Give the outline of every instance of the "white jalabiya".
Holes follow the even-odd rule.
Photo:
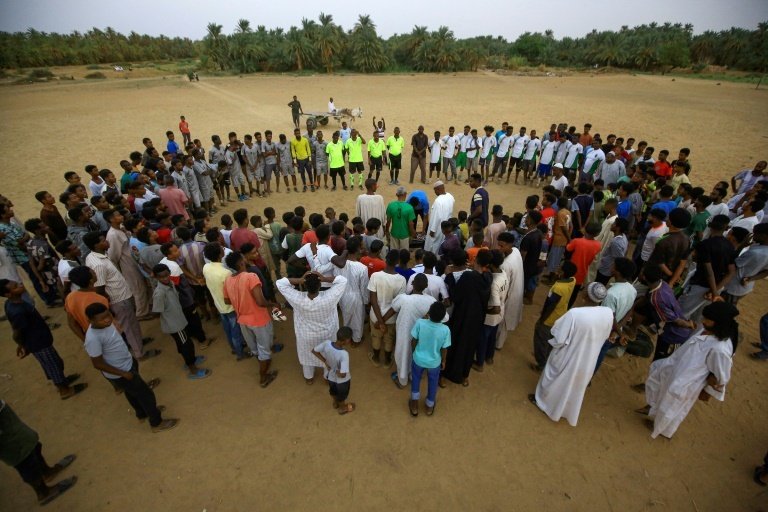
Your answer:
[[[336,276],[330,287],[317,295],[314,299],[310,299],[307,293],[296,290],[287,278],[283,278],[277,281],[276,286],[281,293],[293,308],[294,326],[299,363],[305,368],[310,367],[322,367],[323,363],[310,352],[323,341],[335,340],[338,327],[338,316],[336,308],[347,286],[347,279],[342,276]]]
[[[524,273],[522,256],[520,252],[517,248],[513,248],[511,253],[505,257],[505,259],[500,268],[506,274],[508,285],[506,298],[504,303],[503,318],[501,323],[497,331],[496,348],[500,350],[503,348],[509,331],[515,330],[522,320],[523,310],[524,284]]]
[[[344,325],[352,329],[354,343],[360,343],[362,339],[365,314],[365,310],[364,306],[368,303],[370,294],[367,290],[369,279],[367,266],[357,261],[348,260],[343,268],[334,267],[334,275],[346,277],[347,282],[347,286],[340,300],[339,305],[342,314],[342,318]]]
[[[595,280],[601,257],[604,250],[609,247],[610,244],[614,237],[614,233],[610,230],[618,216],[614,214],[607,217],[603,222],[601,227],[601,231],[595,239],[601,243],[601,250],[595,257],[589,267],[587,277],[586,283],[589,283]]]
[[[549,342],[553,347],[537,386],[535,395],[538,407],[554,421],[559,421],[563,416],[571,426],[576,426],[585,391],[593,375],[600,349],[609,336],[613,325],[613,314],[611,309],[603,306],[583,307],[571,309],[555,322],[551,330],[553,338]]]
[[[386,222],[386,209],[383,197],[378,194],[368,195],[370,194],[360,194],[356,200],[356,216],[358,216],[362,219],[364,226],[370,218],[376,218],[381,221],[382,225],[383,226],[378,229],[377,236],[382,239],[384,234],[383,227]]]
[[[671,438],[694,405],[702,390],[718,400],[723,401],[725,396],[725,388],[717,390],[707,384],[707,378],[711,372],[720,385],[726,385],[730,378],[732,364],[733,348],[730,340],[720,341],[715,336],[698,333],[685,342],[670,357],[652,362],[646,384],[646,401],[651,408],[648,415],[654,419],[653,439],[660,435]]]
[[[441,223],[449,219],[453,216],[453,212],[455,201],[454,197],[449,192],[436,197],[432,204],[429,216],[429,223],[424,245],[424,250],[437,254],[438,250],[444,239],[441,228]],[[433,232],[435,236],[429,236]]]
[[[412,354],[411,345],[411,331],[417,320],[425,317],[429,311],[430,306],[437,301],[432,296],[421,294],[400,294],[394,298],[391,304],[391,308],[398,312],[396,323],[396,343],[394,353],[394,358],[397,368],[398,381],[403,386],[407,385],[410,371]]]

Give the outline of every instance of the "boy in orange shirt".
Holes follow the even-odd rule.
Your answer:
[[[482,232],[473,234],[472,239],[473,243],[473,247],[466,249],[466,251],[468,258],[468,265],[473,266],[476,257],[479,251],[484,250],[488,250],[488,247],[484,240],[484,236]]]
[[[594,259],[601,249],[601,243],[593,238],[601,232],[601,226],[596,223],[589,223],[586,227],[586,233],[584,237],[572,239],[566,246],[566,250],[571,253],[570,261],[575,264],[577,269],[575,275],[576,283],[570,298],[568,308],[572,307],[580,290],[584,284],[588,269]]]

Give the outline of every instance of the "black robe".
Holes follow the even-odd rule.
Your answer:
[[[466,270],[456,282],[452,273],[448,275],[445,280],[454,307],[448,323],[451,333],[451,345],[448,350],[445,369],[442,373],[443,377],[455,383],[462,383],[469,375],[474,360],[474,356],[477,344],[482,338],[487,305],[489,299],[492,276],[489,272],[482,273],[472,270]]]

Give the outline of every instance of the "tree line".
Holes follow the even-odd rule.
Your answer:
[[[240,19],[233,33],[224,34],[222,24],[208,23],[206,36],[199,42],[184,38],[151,37],[133,32],[126,37],[109,28],[103,31],[95,28],[84,34],[76,32],[66,35],[29,30],[25,32],[11,33],[0,32],[0,67],[5,68],[199,58],[201,68],[242,73],[298,71],[310,70],[331,73],[342,69],[366,73],[396,71],[446,72],[490,68],[514,68],[523,66],[584,67],[605,66],[652,71],[681,67],[701,68],[711,65],[746,71],[765,72],[768,68],[768,22],[760,22],[755,30],[737,28],[694,35],[692,24],[652,23],[633,27],[623,26],[617,31],[593,31],[580,38],[564,37],[556,40],[552,31],[526,32],[511,42],[500,36],[485,36],[457,39],[452,31],[444,25],[433,31],[424,26],[415,26],[410,33],[394,35],[386,39],[380,37],[370,16],[362,14],[349,31],[334,22],[332,15],[320,14],[318,20],[302,19],[301,26],[269,29],[262,25],[253,28],[247,19]]]

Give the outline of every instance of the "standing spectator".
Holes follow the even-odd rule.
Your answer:
[[[332,338],[338,330],[338,321],[337,306],[347,286],[347,281],[345,277],[339,275],[334,278],[326,277],[316,273],[309,272],[300,278],[282,278],[276,284],[277,288],[293,308],[294,316],[294,327],[297,343],[297,352],[305,380],[308,385],[313,384],[315,368],[319,366],[317,357],[312,356],[312,349],[324,341]],[[320,289],[322,281],[331,283],[331,287],[320,294]],[[306,292],[297,291],[294,286],[305,285]]]
[[[352,332],[349,327],[343,326],[337,330],[335,341],[327,340],[319,344],[312,350],[312,354],[324,363],[324,376],[329,385],[329,392],[333,399],[333,407],[342,415],[355,411],[355,403],[347,403],[351,382],[349,366],[349,353],[343,348],[351,343]]]
[[[192,143],[191,133],[190,132],[189,123],[186,121],[185,116],[181,115],[179,123],[179,129],[183,137],[183,143],[185,146]]]
[[[294,94],[292,101],[287,104],[291,108],[292,120],[293,124],[296,129],[300,129],[300,115],[303,114],[303,110],[301,104]]]
[[[65,377],[63,361],[53,346],[53,337],[50,329],[43,318],[33,305],[22,298],[26,291],[23,285],[3,278],[0,282],[0,295],[6,299],[4,310],[12,329],[12,336],[17,345],[16,354],[20,359],[32,354],[41,366],[46,376],[56,387],[62,400],[66,400],[86,389],[87,384],[79,384],[71,387],[70,384],[80,377],[76,374]]]
[[[451,345],[451,330],[443,323],[446,312],[445,306],[441,303],[435,302],[429,307],[429,320],[423,319],[418,320],[411,331],[412,345],[414,345],[411,369],[412,380],[409,404],[409,412],[414,417],[418,415],[418,403],[420,399],[420,385],[423,372],[427,370],[428,378],[428,388],[426,402],[426,415],[431,416],[434,412],[441,371],[445,370],[447,356],[447,352]]]
[[[8,465],[14,467],[24,482],[31,486],[35,492],[40,506],[47,505],[75,485],[77,477],[73,476],[49,486],[48,482],[52,481],[57,475],[71,464],[77,458],[74,454],[65,456],[52,467],[48,465],[42,453],[42,447],[38,433],[25,424],[5,401],[0,400],[0,425],[2,425],[2,435],[0,435],[0,459]]]
[[[420,169],[420,182],[424,185],[426,178],[426,153],[428,146],[428,138],[424,131],[424,127],[420,124],[418,127],[417,133],[412,136],[411,143],[413,149],[412,151],[410,175],[409,183],[413,183],[415,174],[417,167]]]
[[[125,279],[120,272],[110,260],[107,255],[109,244],[101,233],[96,232],[86,234],[83,240],[91,251],[85,261],[86,265],[94,271],[97,279],[95,285],[97,292],[108,298],[110,302],[110,307],[123,331],[136,359],[143,361],[159,354],[159,350],[152,350],[144,351],[141,328],[136,315],[135,300]]]
[[[411,239],[415,237],[415,228],[413,222],[416,218],[413,207],[406,201],[407,193],[406,189],[401,186],[397,188],[396,194],[397,200],[390,203],[386,208],[386,225],[384,229],[385,233],[388,237],[390,251],[391,250],[409,249]]]
[[[153,276],[158,282],[153,295],[153,312],[160,314],[160,324],[162,332],[170,335],[176,343],[177,350],[184,360],[185,367],[188,372],[188,378],[196,380],[208,377],[211,373],[210,369],[198,368],[197,365],[205,361],[205,356],[196,357],[194,345],[186,330],[188,323],[179,300],[179,293],[171,278],[171,272],[167,265],[160,263],[153,268]]]
[[[153,433],[157,433],[174,428],[179,423],[178,419],[162,419],[161,408],[157,406],[156,398],[152,389],[161,383],[159,379],[153,379],[148,383],[144,381],[139,373],[139,364],[131,355],[123,339],[115,327],[113,318],[109,309],[102,304],[94,303],[86,308],[86,314],[90,321],[90,327],[86,333],[84,345],[94,368],[101,371],[104,377],[110,380],[115,388],[121,390],[134,410],[137,419],[141,421],[148,419]]]

